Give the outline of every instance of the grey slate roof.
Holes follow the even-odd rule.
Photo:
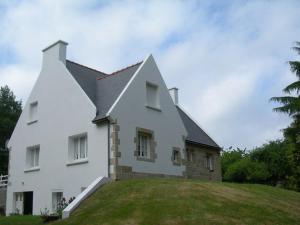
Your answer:
[[[106,118],[106,114],[112,105],[116,100],[131,78],[140,66],[142,62],[136,64],[115,72],[111,74],[107,74],[87,67],[71,61],[67,60],[65,65],[74,78],[85,92],[90,99],[95,105],[97,109],[97,114],[93,121],[101,120]],[[177,106],[176,107],[181,118],[188,133],[187,140],[189,142],[215,148],[220,148],[197,124],[183,111]]]
[[[138,68],[142,62],[136,64],[115,72],[111,74],[107,74],[84,66],[68,60],[66,62],[66,66],[69,71],[87,95],[95,105],[97,109],[97,114],[94,120],[99,120],[105,118],[107,113],[110,108],[127,84]]]
[[[190,142],[207,146],[215,148],[220,148],[200,127],[183,111],[179,108],[181,107],[176,106],[178,112],[181,118],[188,133],[186,140],[189,142]]]

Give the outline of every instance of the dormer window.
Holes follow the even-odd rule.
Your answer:
[[[159,93],[159,89],[157,85],[147,82],[146,84],[146,88],[147,106],[149,108],[156,109],[160,110],[160,104]]]
[[[31,103],[30,102],[29,111],[29,120],[28,124],[31,124],[37,122],[38,105],[38,102],[36,101]]]

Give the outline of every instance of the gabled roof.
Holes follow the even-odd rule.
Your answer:
[[[109,110],[123,90],[140,66],[143,62],[140,62],[110,74],[105,73],[82,65],[68,60],[66,60],[66,66],[69,71],[87,95],[97,108],[97,112],[96,116],[93,121],[99,121],[106,118]],[[205,146],[219,149],[220,148],[197,124],[193,119],[178,106],[176,105],[177,110],[179,114],[188,133],[186,141],[191,143],[198,144]]]
[[[97,114],[94,121],[99,120],[105,118],[107,113],[122,91],[131,78],[140,66],[142,62],[138,63],[115,72],[110,74],[108,74],[92,69],[74,62],[67,60],[66,62],[66,66],[69,71],[85,92],[90,99],[95,105],[97,109]]]
[[[176,106],[178,112],[181,118],[186,129],[188,134],[186,140],[186,141],[191,143],[198,144],[205,146],[216,148],[220,148],[217,143],[204,132],[205,131],[201,129],[194,120],[178,106]]]

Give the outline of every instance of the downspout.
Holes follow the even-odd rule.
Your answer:
[[[110,121],[109,118],[107,124],[108,122],[108,177],[110,177]]]

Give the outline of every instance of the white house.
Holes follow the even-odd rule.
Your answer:
[[[99,176],[109,177],[113,180],[141,177],[179,177],[221,180],[219,156],[220,148],[178,104],[178,92],[177,88],[168,89],[151,54],[141,62],[110,74],[104,73],[65,59],[67,43],[63,41],[58,41],[43,50],[43,61],[41,71],[8,144],[10,152],[6,210],[7,215],[17,212],[23,214],[40,214],[40,210],[47,208],[52,212],[56,211],[57,203],[63,196],[68,199],[79,194]]]

